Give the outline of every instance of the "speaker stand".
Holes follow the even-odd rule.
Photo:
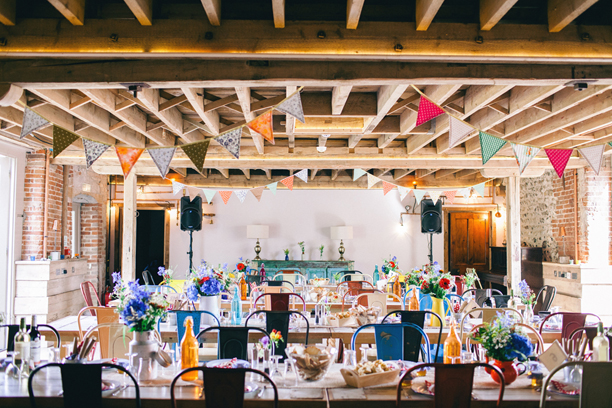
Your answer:
[[[432,243],[433,239],[433,233],[429,233],[428,241],[429,257],[429,264],[432,265],[433,265],[433,247]]]
[[[192,246],[193,242],[192,233],[193,235],[193,230],[189,230],[190,239],[189,250],[190,251],[186,253],[189,255],[189,271],[191,272],[193,268],[192,260],[193,256],[193,251]]]

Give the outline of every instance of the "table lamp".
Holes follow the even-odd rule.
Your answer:
[[[345,251],[343,244],[343,239],[353,239],[353,226],[339,226],[337,227],[331,227],[331,239],[335,240],[340,239],[340,245],[338,250],[340,254],[339,261],[345,261],[344,255]]]
[[[261,260],[260,256],[261,248],[260,244],[259,239],[267,239],[269,236],[269,226],[265,225],[247,225],[247,239],[257,239],[256,245],[254,249],[256,253],[254,260]]]

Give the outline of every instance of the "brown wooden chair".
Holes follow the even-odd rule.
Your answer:
[[[542,388],[540,399],[540,408],[545,408],[547,396],[547,388],[555,373],[569,366],[573,366],[577,365],[582,366],[582,379],[580,387],[579,408],[608,408],[612,406],[612,387],[610,387],[610,378],[612,378],[612,362],[590,362],[579,361],[564,363],[558,366],[550,372]]]
[[[552,313],[542,320],[539,330],[540,335],[541,335],[547,321],[554,316],[562,316],[561,333],[561,337],[564,339],[570,339],[572,333],[575,330],[585,326],[586,320],[588,316],[596,317],[598,321],[601,321],[600,317],[592,313],[585,313],[563,312],[558,312],[556,313]]]
[[[458,408],[470,408],[472,397],[474,371],[476,367],[482,366],[490,369],[494,371],[498,374],[499,378],[503,378],[503,373],[499,368],[486,363],[458,364],[423,363],[411,367],[402,377],[397,385],[396,408],[400,408],[402,392],[402,384],[405,379],[411,379],[410,374],[414,371],[419,371],[427,367],[435,367],[435,378],[436,390],[434,398],[434,407],[439,408],[445,408],[449,407]],[[496,406],[499,407],[503,398],[505,387],[504,381],[500,381],[500,390]],[[441,385],[440,390],[444,392],[437,392],[439,384]]]
[[[98,306],[103,306],[100,300],[96,289],[92,282],[88,281],[83,281],[80,285],[81,292],[87,306],[91,307]],[[92,316],[95,316],[95,310],[91,310],[90,312]],[[97,304],[94,304],[94,298],[97,302]]]
[[[207,408],[242,408],[244,404],[244,398],[245,374],[249,372],[257,374],[266,379],[271,385],[274,392],[274,398],[273,407],[278,408],[278,390],[276,384],[268,375],[261,371],[249,368],[237,368],[233,369],[198,367],[193,367],[183,370],[175,376],[171,384],[171,400],[173,408],[177,408],[175,392],[175,385],[179,378],[184,374],[195,371],[201,371],[203,375],[204,396]]]

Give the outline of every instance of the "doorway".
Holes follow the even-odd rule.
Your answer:
[[[467,268],[474,268],[478,271],[485,271],[489,270],[489,247],[490,225],[490,213],[486,212],[451,212],[449,215],[449,239],[448,243],[449,255],[449,271],[453,273],[464,274]]]
[[[136,277],[142,285],[145,283],[142,274],[144,270],[149,270],[156,284],[161,283],[162,277],[157,274],[159,266],[165,266],[164,248],[165,238],[165,210],[145,210],[139,209],[137,217],[136,236]]]

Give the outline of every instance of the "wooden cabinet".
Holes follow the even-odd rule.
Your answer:
[[[534,247],[521,247],[521,273],[522,277],[536,293],[543,285],[543,271],[542,266],[543,252],[542,248]],[[487,282],[494,288],[504,290],[507,283],[507,251],[506,247],[491,247],[491,269],[487,272],[478,271],[478,275],[483,283]]]

